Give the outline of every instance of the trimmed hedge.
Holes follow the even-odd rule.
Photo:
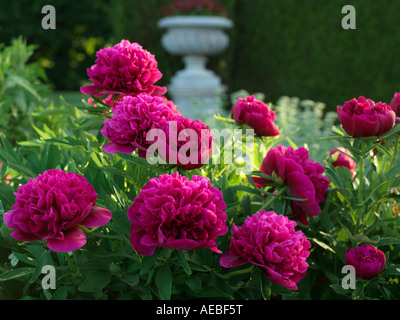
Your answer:
[[[209,66],[219,74],[231,92],[244,89],[250,92],[264,92],[268,101],[275,101],[281,96],[285,95],[321,101],[327,104],[327,110],[334,110],[335,106],[356,96],[363,95],[375,100],[389,102],[395,91],[400,91],[400,30],[398,22],[400,2],[395,0],[364,1],[338,0],[332,1],[310,0],[303,2],[291,0],[219,0],[227,7],[236,27],[229,31],[231,42],[229,49],[222,54],[209,60]],[[9,43],[11,37],[26,36],[29,42],[41,46],[36,58],[49,58],[54,66],[48,70],[49,77],[57,90],[77,90],[84,80],[84,70],[95,62],[94,51],[109,43],[117,42],[124,38],[140,43],[145,48],[155,54],[164,76],[159,85],[167,85],[172,75],[183,66],[180,57],[169,56],[161,46],[160,38],[164,31],[157,28],[156,23],[161,17],[160,8],[170,0],[125,1],[121,0],[88,1],[82,0],[78,3],[61,0],[54,4],[57,12],[57,30],[41,30],[41,7],[47,3],[41,0],[33,2],[25,0],[14,2],[0,0],[1,8],[7,8],[0,13],[0,42]],[[341,12],[343,5],[354,5],[357,13],[357,30],[342,30],[341,23],[344,16]]]

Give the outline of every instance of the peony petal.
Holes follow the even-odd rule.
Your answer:
[[[47,242],[47,246],[52,250],[58,252],[70,252],[78,249],[85,245],[86,241],[86,236],[84,232],[79,227],[75,227],[64,232],[64,237],[62,240],[56,239],[49,239]]]
[[[85,220],[79,223],[81,225],[89,228],[93,228],[102,226],[108,223],[111,219],[112,215],[111,211],[108,210],[100,207],[94,206],[91,210],[89,214],[85,219]]]
[[[298,287],[295,282],[290,280],[291,279],[285,279],[281,274],[276,272],[270,268],[269,267],[265,267],[263,271],[264,276],[273,282],[285,287],[288,289],[296,291],[298,290]]]
[[[103,146],[103,150],[108,153],[112,154],[116,154],[116,152],[126,153],[129,154],[135,151],[137,149],[131,145],[122,145],[111,142]]]
[[[80,90],[83,94],[88,95],[92,95],[96,97],[101,97],[103,94],[100,93],[98,87],[94,85],[88,85],[81,87]]]
[[[230,252],[226,252],[228,253],[224,253],[220,258],[220,264],[222,267],[229,268],[240,266],[245,264],[249,262],[248,261],[241,259],[239,256],[231,254]]]
[[[15,230],[11,232],[10,235],[17,240],[22,241],[33,241],[40,240],[41,238],[36,236],[32,234],[27,234],[20,230]]]
[[[157,248],[157,246],[156,245],[150,246],[144,245],[142,242],[142,238],[144,237],[144,233],[145,231],[143,230],[139,232],[132,232],[132,228],[131,230],[130,237],[130,241],[134,250],[135,250],[140,254],[144,255],[149,256],[153,255]]]

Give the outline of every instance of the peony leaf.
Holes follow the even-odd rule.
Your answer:
[[[110,282],[112,277],[110,273],[106,272],[96,272],[98,271],[89,273],[85,280],[81,283],[78,289],[79,291],[84,292],[92,292],[96,291],[101,290],[107,286]]]
[[[171,298],[172,284],[172,275],[171,270],[168,264],[163,264],[165,265],[162,265],[157,273],[156,278],[156,284],[160,297],[161,300],[168,300]]]
[[[184,270],[186,274],[190,276],[192,273],[190,266],[186,258],[185,253],[184,251],[180,250],[175,250],[175,252],[179,262]]]
[[[7,271],[6,271],[0,274],[0,282],[9,280],[21,277],[32,274],[33,273],[35,269],[30,267],[23,267],[18,269]]]

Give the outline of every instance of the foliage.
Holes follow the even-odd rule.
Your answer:
[[[51,2],[43,0],[31,1],[25,0],[13,1],[1,0],[0,25],[1,25],[0,42],[10,46],[11,39],[21,36],[30,44],[39,45],[31,58],[39,62],[46,70],[50,83],[56,90],[77,90],[87,68],[91,66],[93,56],[98,49],[106,45],[111,37],[112,30],[110,25],[107,21],[106,1],[74,1],[60,0]],[[56,30],[43,29],[41,23],[45,15],[41,11],[44,5],[54,5],[56,12]]]
[[[245,299],[249,300],[270,299],[377,299],[398,300],[400,296],[400,222],[399,217],[400,185],[399,124],[379,138],[352,138],[345,134],[336,123],[334,115],[323,112],[325,104],[297,98],[282,97],[275,103],[268,103],[269,107],[277,112],[277,123],[281,134],[275,137],[255,138],[254,150],[246,148],[228,164],[215,158],[222,156],[218,152],[209,164],[191,171],[182,171],[175,167],[152,164],[134,154],[108,154],[101,149],[106,142],[100,131],[110,109],[95,98],[97,108],[83,102],[80,106],[71,105],[64,101],[44,103],[42,99],[31,104],[29,123],[22,123],[29,135],[12,136],[16,141],[11,140],[9,135],[16,126],[11,121],[3,124],[0,136],[0,177],[8,176],[0,184],[0,216],[12,209],[18,187],[47,170],[58,169],[81,174],[92,184],[98,194],[97,205],[109,209],[114,216],[106,226],[90,229],[84,228],[88,241],[81,249],[67,253],[52,252],[43,241],[22,242],[14,240],[2,217],[0,221],[0,299],[125,299],[129,300],[172,299]],[[258,170],[267,152],[278,145],[307,146],[312,159],[323,164],[331,183],[320,215],[309,219],[309,225],[298,225],[312,244],[307,274],[299,283],[299,291],[293,291],[272,282],[263,276],[259,267],[248,264],[230,269],[223,268],[219,263],[220,255],[207,249],[189,251],[160,248],[151,256],[139,255],[130,244],[130,223],[126,211],[148,180],[163,173],[179,172],[189,178],[196,174],[207,177],[212,185],[221,190],[227,207],[229,233],[217,239],[218,248],[227,253],[233,224],[242,225],[246,218],[262,209],[288,215],[290,198],[280,193],[274,194],[271,185],[261,189],[255,186],[250,176],[263,175]],[[385,253],[386,265],[383,273],[370,280],[357,279],[356,289],[345,289],[342,285],[344,260],[346,249],[365,243],[372,244]],[[26,84],[25,79],[39,79],[43,70],[26,63],[32,48],[24,46],[22,40],[16,40],[14,48],[2,50],[2,65],[8,78],[16,70],[22,70],[18,84]],[[329,150],[340,146],[349,150],[357,165],[354,178],[347,168],[333,167],[327,156]],[[231,131],[244,130],[227,117],[216,115],[211,127]],[[5,76],[8,93],[31,98],[31,91],[43,87],[37,86],[11,85]],[[43,266],[54,266],[56,279],[54,288],[43,288]],[[234,149],[242,147],[243,140],[233,139],[224,143],[233,145]],[[247,160],[254,160],[251,173],[243,170]],[[232,101],[249,93],[242,90],[231,95]],[[4,94],[0,101],[7,104],[11,101]],[[259,100],[265,100],[264,94],[256,93]]]
[[[285,95],[325,102],[329,111],[347,100],[362,95],[374,97],[378,101],[388,101],[400,85],[398,77],[400,67],[398,58],[399,34],[397,19],[400,3],[394,0],[375,1],[367,0],[362,2],[342,0],[338,1],[309,1],[307,5],[297,1],[249,0],[219,0],[226,8],[236,27],[228,31],[231,41],[228,51],[209,59],[209,67],[222,77],[223,83],[233,92],[242,89],[264,92],[273,102]],[[83,0],[78,2],[58,1],[55,5],[57,13],[57,30],[43,30],[40,23],[42,18],[41,9],[48,2],[20,0],[13,2],[2,0],[0,6],[5,9],[0,12],[1,42],[7,43],[11,38],[23,35],[31,43],[40,44],[40,50],[35,53],[35,58],[40,58],[48,68],[47,72],[50,80],[57,90],[77,90],[80,81],[85,80],[85,69],[91,66],[96,50],[116,39],[125,39],[142,44],[144,48],[155,54],[165,78],[163,85],[167,85],[174,73],[183,67],[180,57],[170,56],[163,48],[160,40],[164,31],[157,28],[157,22],[162,16],[159,9],[171,0],[128,1],[116,0],[91,1]],[[341,23],[344,16],[341,11],[344,5],[353,5],[357,13],[357,30],[342,30]]]
[[[126,215],[127,209],[148,179],[177,169],[151,165],[135,155],[108,155],[101,150],[105,140],[99,132],[103,122],[105,108],[88,106],[76,107],[63,102],[58,111],[59,115],[44,125],[34,128],[37,134],[34,139],[21,141],[14,147],[3,134],[0,150],[1,174],[6,173],[13,175],[9,184],[0,184],[0,211],[5,212],[12,207],[15,188],[48,169],[56,168],[84,175],[99,193],[98,204],[112,210],[113,216],[111,223],[94,230],[86,230],[89,242],[81,249],[68,254],[51,252],[42,241],[20,243],[11,237],[5,224],[1,224],[0,253],[0,298],[23,299],[189,299],[197,298],[226,299],[399,299],[400,289],[397,278],[400,272],[399,250],[400,240],[397,203],[399,196],[395,189],[400,187],[398,153],[398,127],[381,139],[364,140],[349,138],[337,128],[332,135],[318,141],[324,144],[334,142],[351,150],[359,168],[364,163],[362,171],[353,179],[346,168],[333,168],[328,162],[324,163],[332,184],[321,215],[310,220],[310,226],[300,226],[312,244],[308,274],[299,282],[299,291],[292,291],[266,280],[258,268],[247,265],[233,269],[224,269],[219,264],[219,255],[207,249],[191,251],[177,251],[159,248],[153,256],[141,256],[134,251],[129,241],[130,223]],[[222,191],[227,207],[229,227],[233,224],[241,225],[246,217],[269,203],[267,208],[279,212],[285,205],[286,199],[272,196],[262,197],[263,191],[254,187],[245,176],[236,174],[237,162],[232,164],[210,164],[200,169],[183,173],[188,176],[200,174],[209,178],[212,184]],[[344,254],[347,248],[361,243],[371,243],[386,253],[387,263],[384,272],[372,280],[357,280],[357,290],[344,290],[341,285]],[[292,123],[285,127],[283,119],[278,115],[282,136],[256,140],[255,164],[261,160],[268,149],[279,143],[308,143],[292,133]],[[54,265],[56,272],[56,289],[43,289],[41,282],[44,276],[41,268],[46,265]],[[296,99],[283,98],[276,106],[284,113],[284,104],[288,113]],[[230,233],[218,240],[218,247],[224,251],[229,247]],[[298,118],[314,123],[321,120],[297,111]],[[227,119],[219,118],[225,126],[235,130],[235,125]],[[40,117],[50,114],[44,110],[34,115]]]
[[[31,138],[30,133],[27,129],[32,121],[32,112],[38,105],[43,103],[43,96],[50,91],[46,84],[47,78],[45,71],[37,62],[28,62],[36,48],[34,45],[28,45],[21,37],[13,40],[11,45],[7,47],[0,43],[0,128],[4,131],[7,125],[8,131],[8,139],[13,142],[22,139],[22,140]]]

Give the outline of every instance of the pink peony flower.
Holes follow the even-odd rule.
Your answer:
[[[171,175],[165,174],[149,180],[145,185],[128,210],[128,218],[132,223],[130,235],[130,240],[134,249],[140,254],[147,255],[152,255],[158,246],[181,250],[190,250],[202,248],[209,248],[215,252],[222,253],[217,249],[216,238],[225,234],[228,230],[226,224],[227,214],[223,212],[226,208],[221,191],[211,185],[207,178],[200,176],[194,176],[191,181],[177,173]]]
[[[355,268],[356,272],[356,276],[365,279],[370,279],[375,277],[380,274],[383,270],[385,266],[386,260],[385,254],[381,251],[377,249],[373,246],[369,244],[359,245],[357,248],[349,248],[345,255],[345,265],[351,265]]]
[[[310,253],[308,250],[312,246],[302,231],[295,231],[296,222],[289,220],[286,216],[278,215],[274,212],[268,212],[262,211],[248,217],[240,228],[233,223],[232,235],[228,253],[223,254],[220,259],[221,266],[228,268],[239,266],[247,263],[251,263],[262,268],[265,276],[273,282],[292,290],[298,290],[297,284],[306,274],[308,266],[306,260]]]
[[[396,116],[391,107],[384,103],[380,102],[376,104],[371,99],[367,99],[364,97],[359,97],[359,99],[353,99],[344,103],[343,107],[337,106],[337,109],[339,120],[345,132],[351,136],[356,138],[380,136],[388,132],[395,125]]]
[[[162,95],[166,93],[166,88],[155,86],[154,83],[161,79],[162,75],[158,68],[154,55],[145,50],[138,43],[131,43],[127,40],[123,40],[112,47],[99,50],[96,54],[97,58],[94,65],[87,69],[87,73],[93,84],[81,87],[81,92],[87,95],[92,95],[98,97],[105,95],[125,95],[134,96],[143,92],[153,95]]]
[[[356,162],[348,155],[349,151],[346,149],[342,147],[338,147],[338,148],[331,150],[329,154],[329,158],[331,161],[333,166],[336,167],[345,167],[349,169],[352,174],[353,177],[355,173]]]
[[[135,97],[125,96],[123,100],[119,102],[112,108],[113,118],[104,120],[104,126],[101,131],[104,137],[108,138],[111,142],[103,146],[103,150],[114,155],[116,151],[124,153],[131,153],[137,149],[139,156],[145,158],[147,149],[153,143],[146,140],[147,133],[150,129],[163,127],[167,121],[173,117],[174,113],[170,106],[165,103],[165,98],[142,93]]]
[[[225,7],[216,1],[212,0],[176,0],[161,8],[161,14],[164,15],[201,14],[210,14],[223,15],[227,15],[227,11]]]
[[[391,101],[390,105],[392,109],[395,113],[397,117],[400,117],[400,91],[399,93],[395,93]]]
[[[30,179],[28,183],[19,187],[16,196],[16,201],[12,209],[4,214],[4,221],[8,228],[13,229],[11,236],[20,241],[33,241],[43,239],[47,239],[47,246],[54,251],[66,252],[77,250],[86,243],[86,235],[79,227],[79,225],[90,228],[102,226],[111,220],[111,211],[95,206],[97,195],[92,185],[83,177],[77,174],[53,169],[45,172],[34,179]]]
[[[275,118],[275,111],[270,111],[267,105],[264,103],[255,99],[255,96],[251,96],[244,98],[239,98],[232,108],[231,118],[235,120],[238,125],[247,125],[253,128],[256,135],[261,137],[266,136],[275,136],[280,134],[274,122]]]
[[[294,219],[305,225],[309,224],[306,216],[314,217],[318,215],[321,211],[319,204],[325,201],[325,195],[329,186],[329,178],[323,175],[325,170],[321,164],[317,163],[310,159],[308,150],[302,147],[295,150],[291,147],[285,147],[278,144],[278,147],[270,150],[264,159],[259,171],[275,178],[275,182],[259,177],[252,177],[257,186],[261,188],[267,183],[273,182],[285,185],[288,189],[291,197],[308,200],[304,201],[291,201],[291,207]]]
[[[202,167],[203,165],[207,163],[212,154],[212,135],[209,127],[204,124],[201,120],[193,120],[179,116],[166,123],[162,130],[162,133],[165,137],[165,147],[163,151],[166,154],[159,154],[159,156],[169,164],[176,164],[184,170],[191,170]]]

